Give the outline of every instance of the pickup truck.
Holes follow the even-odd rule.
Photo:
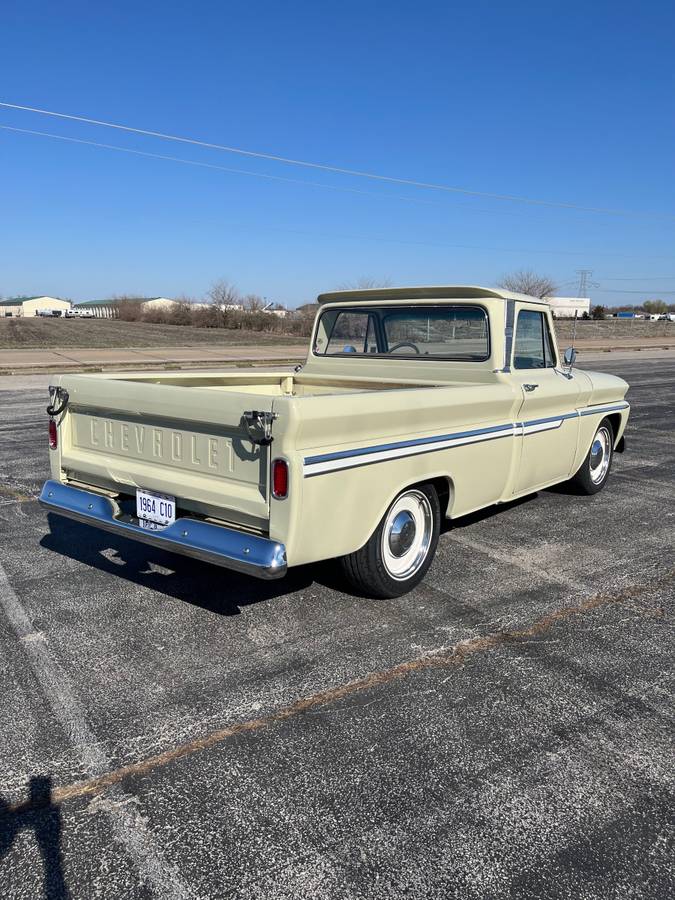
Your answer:
[[[594,494],[606,484],[615,451],[622,451],[630,405],[624,400],[628,385],[618,377],[575,369],[572,348],[559,357],[549,305],[532,297],[491,288],[450,286],[339,292],[321,295],[306,362],[294,371],[272,371],[61,375],[50,388],[49,425],[51,475],[39,498],[46,510],[140,541],[263,578],[282,577],[289,567],[337,557],[357,591],[372,597],[399,597],[420,582],[433,559],[443,518],[452,519],[570,480],[577,493]]]

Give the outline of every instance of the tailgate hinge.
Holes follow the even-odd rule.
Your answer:
[[[272,423],[278,417],[277,414],[270,411],[262,411],[252,410],[243,412],[242,421],[250,439],[254,444],[261,445],[270,445],[273,439],[272,434]]]

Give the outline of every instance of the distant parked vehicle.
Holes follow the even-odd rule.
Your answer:
[[[77,310],[73,309],[69,309],[65,311],[64,317],[67,318],[74,318],[79,317],[79,313]]]
[[[61,317],[63,311],[59,309],[43,309],[45,308],[36,310],[36,315],[40,317]]]
[[[87,308],[82,309],[77,309],[76,312],[77,316],[81,318],[94,318],[94,310]]]

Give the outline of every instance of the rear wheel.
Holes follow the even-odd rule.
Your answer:
[[[422,485],[404,491],[397,496],[385,514],[368,542],[361,548],[353,553],[341,558],[340,562],[348,579],[357,590],[371,597],[390,598],[400,596],[410,591],[422,580],[432,561],[436,550],[440,528],[440,505],[437,493],[432,485]]]
[[[614,450],[614,433],[610,420],[606,418],[602,420],[596,432],[588,453],[581,467],[570,481],[571,485],[581,493],[589,495],[597,493],[604,487],[610,472]]]

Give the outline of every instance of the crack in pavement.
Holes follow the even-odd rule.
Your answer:
[[[259,718],[251,719],[215,730],[203,736],[141,760],[97,776],[54,789],[52,793],[52,802],[59,803],[83,797],[96,796],[135,776],[147,774],[181,759],[214,747],[232,737],[257,731],[302,715],[315,708],[339,701],[349,696],[403,679],[414,673],[436,668],[456,667],[465,663],[471,656],[505,646],[519,644],[540,636],[559,624],[603,607],[629,602],[664,588],[675,580],[675,567],[662,575],[627,587],[615,593],[599,592],[574,606],[563,607],[545,615],[526,628],[501,630],[461,641],[451,647],[438,649],[383,670],[373,672],[359,679],[341,684],[312,694]],[[32,801],[28,800],[10,807],[9,813],[26,812],[40,807]]]
[[[4,498],[8,498],[13,501],[26,502],[37,500],[37,496],[27,494],[2,484],[0,484],[0,499]]]

